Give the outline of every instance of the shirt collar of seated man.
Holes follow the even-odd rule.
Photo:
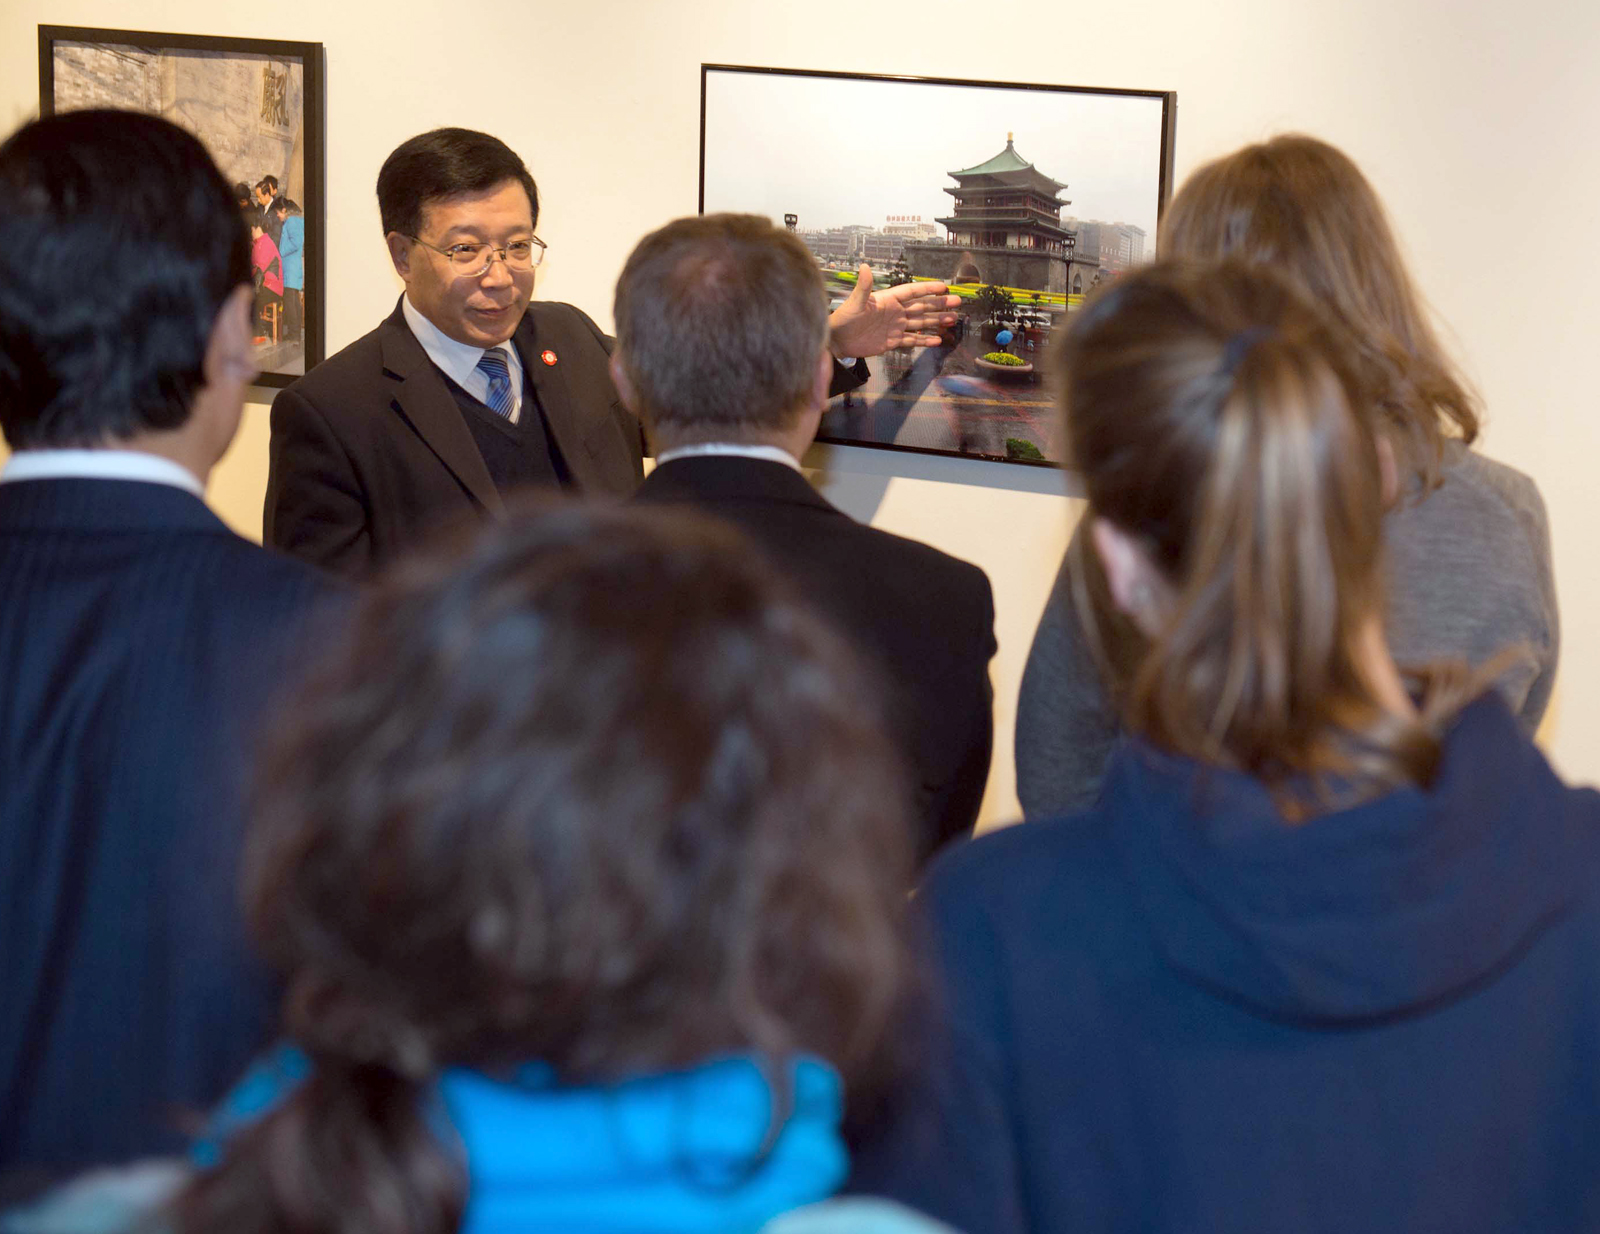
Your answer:
[[[681,458],[715,455],[752,458],[775,462],[800,471],[800,460],[817,434],[833,376],[834,357],[828,349],[818,355],[815,380],[809,399],[794,409],[786,424],[772,427],[713,425],[675,428],[658,419],[649,419],[657,466]],[[629,375],[620,351],[614,352],[609,366],[623,404],[643,420],[649,415]]]

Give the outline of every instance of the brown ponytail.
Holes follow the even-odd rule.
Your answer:
[[[1073,462],[1085,476],[1089,512],[1139,539],[1171,591],[1155,637],[1133,638],[1126,620],[1107,610],[1105,587],[1085,584],[1095,628],[1121,631],[1121,649],[1109,658],[1120,674],[1126,723],[1156,744],[1210,763],[1246,771],[1273,786],[1291,816],[1338,798],[1428,779],[1438,750],[1431,724],[1398,716],[1378,701],[1362,640],[1372,637],[1382,616],[1382,469],[1361,371],[1347,341],[1275,274],[1238,263],[1202,267],[1164,263],[1122,278],[1075,320],[1063,348],[1067,432]]]
[[[451,1234],[459,1228],[466,1195],[465,1163],[452,1156],[425,1118],[421,1084],[392,1069],[330,1057],[318,1059],[311,1075],[272,1114],[241,1133],[229,1147],[225,1167],[203,1176],[182,1196],[175,1225],[181,1231],[227,1231],[231,1234],[284,1234],[290,1230],[348,1234]]]

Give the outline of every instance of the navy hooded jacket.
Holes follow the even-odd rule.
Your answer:
[[[1005,829],[946,855],[920,896],[939,959],[948,1030],[879,1138],[861,1148],[854,1187],[893,1195],[961,1228],[993,1234],[1116,1231],[1475,1232],[1600,1230],[1600,794],[1564,787],[1497,698],[1482,698],[1452,724],[1435,781],[1294,826],[1283,823],[1260,784],[1130,743],[1115,758],[1099,806],[1085,817]]]

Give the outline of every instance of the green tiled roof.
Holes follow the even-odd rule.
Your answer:
[[[1009,137],[1004,150],[984,163],[972,167],[946,173],[953,177],[959,177],[971,175],[1000,175],[1019,172],[1030,172],[1060,189],[1067,187],[1040,172],[1016,152],[1012,141]]]

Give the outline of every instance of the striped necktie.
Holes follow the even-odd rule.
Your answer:
[[[501,417],[509,419],[513,409],[513,403],[508,363],[504,354],[499,348],[486,350],[476,365],[477,370],[483,372],[488,381],[487,406]]]

